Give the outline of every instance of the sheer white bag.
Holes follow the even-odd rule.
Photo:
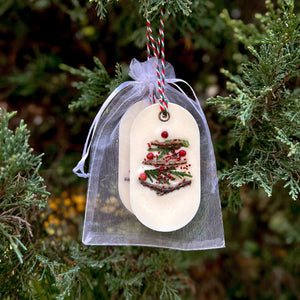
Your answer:
[[[108,98],[102,106],[91,127],[84,149],[82,158],[73,171],[79,176],[89,178],[84,226],[82,239],[84,244],[91,245],[133,245],[169,248],[183,250],[197,250],[225,247],[222,217],[218,186],[218,182],[214,152],[209,129],[203,112],[195,94],[190,86],[184,81],[175,77],[174,69],[170,63],[166,63],[166,97],[169,102],[180,105],[191,113],[197,122],[200,131],[201,191],[201,199],[200,206],[196,215],[191,222],[181,229],[171,232],[160,232],[151,230],[140,223],[134,215],[125,208],[120,199],[118,190],[119,144],[119,126],[122,117],[129,107],[139,101],[144,101],[145,107],[150,105],[149,95],[153,94],[158,95],[157,87],[156,58],[152,58],[145,62],[140,62],[135,59],[131,62],[129,75],[135,80],[122,83]],[[178,84],[187,86],[194,96],[195,100],[191,100]],[[90,155],[89,172],[85,174],[84,165]]]

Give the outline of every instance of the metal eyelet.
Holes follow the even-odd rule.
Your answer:
[[[160,121],[165,122],[166,122],[170,119],[170,115],[168,111],[167,114],[165,114],[161,111],[158,116],[160,120]]]

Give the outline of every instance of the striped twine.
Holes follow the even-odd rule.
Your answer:
[[[149,60],[151,55],[150,44],[150,38],[148,30],[147,31],[147,60]],[[148,24],[147,26],[148,29]],[[148,19],[147,22],[148,23]]]
[[[161,112],[166,116],[168,113],[168,102],[165,96],[165,63],[164,40],[164,23],[163,19],[164,13],[163,8],[161,11],[160,26],[158,39],[157,46],[153,37],[151,26],[149,19],[147,19],[147,59],[149,59],[151,55],[151,47],[152,51],[154,57],[156,57],[156,68],[158,89],[160,96],[159,100]],[[161,73],[159,67],[158,60],[161,56]],[[155,103],[155,96],[153,95],[152,103]]]
[[[161,69],[161,84],[162,90],[160,102],[161,106],[161,110],[166,116],[168,112],[167,110],[168,108],[168,103],[165,96],[165,64],[164,39],[164,23],[163,18],[164,14],[163,9],[161,9],[160,28],[159,33],[158,44],[160,52],[162,68]]]
[[[156,58],[158,53],[157,51],[154,38],[153,39],[153,35],[150,21],[151,20],[147,19],[147,33],[148,45],[150,42],[152,49],[154,58],[155,56]],[[150,55],[150,51],[149,52],[149,57]],[[150,47],[148,48],[150,49]]]
[[[149,32],[152,32],[150,24],[150,22],[147,18],[147,60],[149,60],[151,55],[151,50],[150,45],[151,41],[150,40],[150,36]],[[149,95],[150,103],[153,104],[157,103],[156,102],[155,96],[150,94]]]
[[[157,50],[155,44],[155,43],[152,32],[151,24],[149,19],[147,19],[147,58],[149,59],[151,55],[151,52],[150,43],[152,48],[153,54],[153,56],[157,58]],[[153,93],[152,98],[150,94],[150,101],[152,104],[156,103],[156,98],[154,94]],[[158,79],[160,81],[159,67],[157,61],[156,63],[156,67]]]

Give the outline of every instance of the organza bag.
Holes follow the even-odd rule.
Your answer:
[[[134,245],[159,247],[183,250],[195,250],[225,247],[221,209],[219,195],[215,158],[209,129],[203,112],[191,87],[184,81],[175,77],[175,73],[171,64],[166,63],[166,82],[165,93],[169,103],[177,104],[187,110],[193,117],[197,123],[200,132],[201,192],[201,199],[199,207],[195,215],[190,222],[183,227],[175,231],[163,232],[151,229],[141,223],[121,199],[119,191],[120,180],[119,172],[120,164],[119,159],[120,155],[119,151],[129,151],[119,147],[120,138],[119,133],[121,120],[125,113],[138,102],[142,103],[142,108],[150,106],[149,95],[158,95],[157,86],[156,68],[157,58],[152,58],[144,62],[140,62],[135,59],[131,61],[129,75],[135,80],[122,83],[109,97],[102,106],[91,127],[84,149],[82,158],[73,171],[79,176],[89,178],[84,226],[82,239],[84,244],[91,245]],[[195,101],[187,96],[179,86],[179,83],[187,85],[194,95]],[[89,171],[87,175],[84,170],[85,161],[90,154]]]

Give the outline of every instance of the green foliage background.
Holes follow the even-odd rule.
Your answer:
[[[263,299],[300,299],[300,223],[299,219],[300,129],[299,112],[300,66],[299,1],[266,1],[176,0],[168,1],[117,1],[41,0],[31,1],[11,0],[0,2],[0,104],[1,108],[0,195],[0,294],[3,299]],[[80,243],[83,215],[81,210],[67,216],[63,213],[71,209],[66,200],[78,192],[78,186],[85,188],[86,180],[77,178],[71,171],[80,156],[85,138],[92,119],[107,96],[121,81],[128,80],[128,66],[132,57],[145,61],[145,14],[152,20],[154,32],[158,29],[158,14],[162,5],[166,10],[166,58],[174,65],[177,77],[190,82],[199,97],[211,130],[220,178],[226,245],[225,249],[190,252],[138,247],[86,247]],[[53,203],[53,198],[60,199],[61,215]],[[52,216],[58,222],[48,224]],[[16,110],[17,114],[5,113]]]

